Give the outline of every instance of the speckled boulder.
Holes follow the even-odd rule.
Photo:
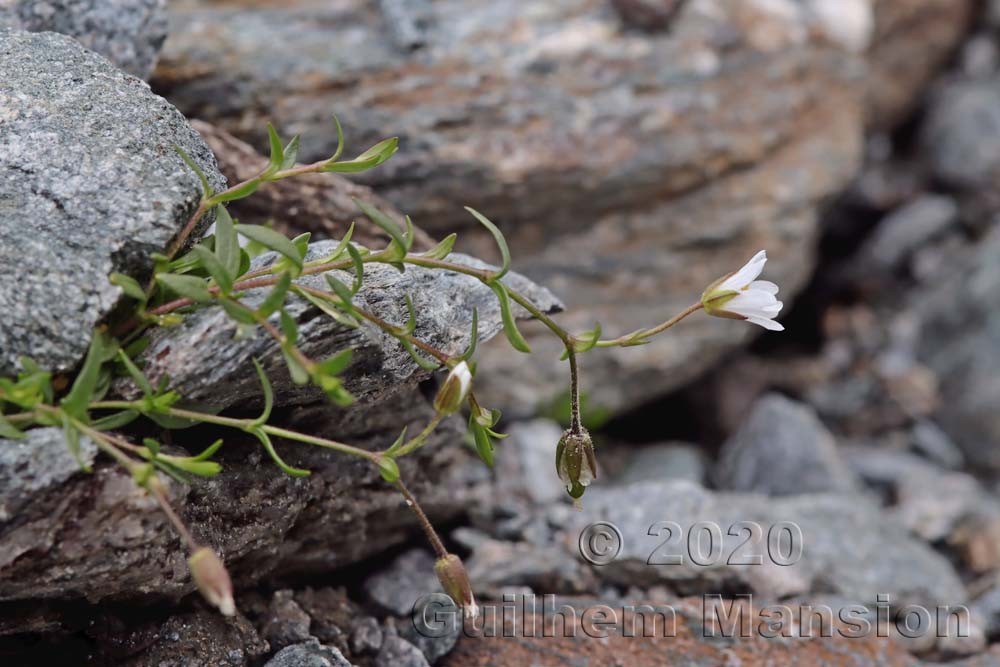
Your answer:
[[[122,72],[69,37],[52,33],[32,33],[0,29],[0,312],[0,376],[16,372],[19,357],[26,355],[53,371],[71,370],[85,354],[93,327],[115,307],[121,291],[107,281],[110,273],[116,271],[137,275],[150,267],[149,254],[164,248],[196,208],[201,193],[198,179],[172,148],[178,144],[200,164],[216,188],[225,184],[208,149],[177,109],[151,92],[146,84]]]
[[[123,70],[141,78],[147,78],[153,67],[160,49],[167,35],[166,0],[6,0],[0,3],[0,27],[16,28],[32,32],[56,32],[74,37],[86,47],[106,57]]]

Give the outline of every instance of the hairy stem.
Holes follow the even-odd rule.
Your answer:
[[[396,487],[404,497],[408,506],[412,509],[434,550],[436,555],[439,559],[448,555],[448,553],[434,528],[416,499],[401,480],[396,480],[395,485]]]

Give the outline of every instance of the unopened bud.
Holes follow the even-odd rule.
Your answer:
[[[451,370],[434,400],[434,408],[439,414],[447,416],[456,413],[461,407],[471,386],[472,376],[466,361],[462,361]]]
[[[469,577],[461,560],[457,555],[448,554],[436,560],[435,571],[444,590],[463,610],[466,618],[475,618],[479,611],[475,601]]]
[[[556,457],[556,468],[560,479],[565,485],[570,496],[577,500],[582,496],[586,488],[597,476],[596,458],[592,441],[590,436],[586,429],[580,428],[575,431],[571,429],[564,432],[557,446]]]
[[[188,559],[188,563],[193,579],[204,598],[212,605],[218,608],[221,613],[226,616],[233,616],[236,610],[233,596],[231,580],[223,563],[213,550],[207,547],[199,547]]]

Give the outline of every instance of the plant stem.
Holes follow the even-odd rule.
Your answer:
[[[401,480],[395,481],[395,485],[405,499],[407,504],[415,513],[420,524],[439,559],[449,555],[438,535],[420,505],[416,499]]]
[[[414,451],[422,446],[444,418],[439,412],[427,424],[420,434],[411,439],[404,444],[391,455],[395,458],[404,456]]]
[[[702,302],[697,302],[671,318],[657,326],[649,329],[641,329],[614,339],[599,340],[594,347],[609,347],[635,345],[637,339],[643,339],[650,338],[672,327],[688,316],[703,308]]]

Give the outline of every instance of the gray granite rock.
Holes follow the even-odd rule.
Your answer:
[[[601,321],[608,336],[659,323],[692,303],[708,283],[743,264],[763,247],[772,258],[765,277],[780,284],[786,302],[810,278],[820,204],[851,181],[860,162],[864,120],[863,58],[842,43],[863,44],[865,29],[844,31],[843,13],[816,11],[825,2],[781,2],[782,12],[763,2],[680,2],[668,30],[648,32],[628,28],[608,1],[534,0],[512,3],[478,0],[412,1],[400,20],[399,3],[348,0],[333,5],[297,0],[279,6],[244,0],[219,4],[180,0],[170,3],[172,30],[153,84],[185,111],[226,128],[264,150],[266,120],[288,133],[303,133],[303,159],[326,155],[336,143],[329,114],[334,108],[358,149],[390,133],[401,136],[400,155],[361,179],[435,236],[456,232],[470,253],[490,260],[496,245],[461,207],[470,204],[498,223],[509,241],[516,269],[564,297],[571,308],[560,321],[572,331],[588,330]],[[580,359],[585,386],[593,406],[625,411],[683,384],[760,331],[735,323],[696,315],[644,348],[599,350]],[[524,327],[536,355],[528,360],[499,345],[484,347],[480,396],[488,403],[505,406],[507,416],[527,416],[566,391],[566,364],[559,361],[560,343],[538,326]],[[386,30],[394,25],[419,22],[425,8],[430,12],[419,50],[412,52]],[[920,41],[921,54],[937,50]],[[259,45],[283,44],[279,53]]]
[[[889,594],[892,604],[961,604],[968,598],[964,586],[947,560],[910,535],[904,526],[882,513],[877,506],[857,495],[820,494],[778,498],[749,494],[713,493],[689,482],[643,483],[624,487],[591,489],[586,495],[581,513],[560,505],[549,509],[548,519],[564,531],[557,541],[566,545],[567,557],[574,555],[581,530],[599,520],[615,524],[623,537],[621,550],[613,561],[594,570],[601,579],[623,585],[668,584],[682,594],[716,593],[721,590],[745,590],[770,599],[820,592],[844,596],[858,604],[875,603],[877,594]],[[707,547],[692,556],[688,540],[691,529],[701,522],[711,522],[722,535],[720,556],[706,559]],[[786,535],[783,551],[768,550],[768,534],[780,525],[797,526],[802,532],[793,539],[802,549],[800,558],[794,558]],[[739,528],[741,522],[756,522],[762,527],[763,537],[748,540],[748,530]],[[684,535],[669,535],[661,523],[670,520],[679,523]],[[656,565],[671,556],[680,556],[680,563]],[[762,564],[748,564],[751,556],[761,556]]]
[[[859,263],[870,271],[873,262],[875,266],[891,269],[898,267],[916,250],[944,232],[958,220],[959,208],[954,199],[948,196],[926,194],[899,208],[880,222],[871,238],[867,241],[862,251],[865,253]]]
[[[140,78],[148,78],[167,33],[166,0],[5,0],[0,6],[0,27],[8,27],[33,32],[53,32],[68,35],[78,40],[83,46],[104,56],[120,68]]]
[[[636,450],[629,460],[624,471],[616,481],[620,484],[628,484],[647,481],[685,480],[700,484],[705,481],[705,456],[699,447],[684,443],[664,443],[644,446]]]
[[[390,635],[384,641],[381,649],[377,655],[374,662],[375,667],[430,667],[429,663],[420,649],[397,635]]]
[[[350,644],[350,649],[353,654],[376,653],[381,647],[384,637],[382,629],[377,619],[369,616],[361,619],[355,624],[351,632],[349,640]]]
[[[50,33],[30,33],[0,29],[0,312],[0,376],[14,373],[23,354],[52,371],[70,371],[85,354],[93,327],[114,308],[122,292],[106,278],[113,270],[136,275],[150,268],[149,253],[162,250],[196,208],[200,195],[199,181],[172,148],[178,144],[198,162],[217,188],[225,185],[210,152],[180,113],[138,80],[123,73],[69,37]]]
[[[946,183],[957,188],[968,189],[995,184],[1000,176],[1000,80],[993,78],[984,80],[961,80],[946,85],[934,96],[923,131],[923,141],[936,176]]]
[[[1000,518],[1000,502],[985,490],[974,477],[963,472],[944,470],[911,453],[864,446],[853,446],[843,448],[843,455],[857,475],[868,485],[888,498],[891,503],[886,512],[915,534],[930,542],[941,540],[949,536],[963,519],[994,520]]]
[[[309,641],[285,647],[281,650],[265,664],[265,667],[353,667],[350,663],[337,648],[320,644],[315,638]]]
[[[935,281],[912,292],[909,304],[919,318],[921,325],[917,357],[937,374],[941,395],[948,398],[941,404],[937,421],[962,449],[971,465],[996,471],[1000,469],[1000,395],[1000,313],[996,306],[1000,286],[1000,227],[995,227],[962,255],[946,263]]]
[[[425,620],[435,624],[431,626],[425,624],[424,617],[418,615],[402,621],[399,635],[404,639],[418,648],[431,665],[437,664],[439,660],[452,651],[463,631],[463,627],[459,620],[463,618],[462,611],[446,594],[440,593],[425,600],[434,605],[433,609],[442,615],[437,617],[445,622],[438,625],[432,612]]]
[[[388,568],[369,577],[364,584],[364,589],[368,597],[386,612],[399,616],[408,616],[413,610],[416,603],[423,597],[440,589],[434,570],[435,558],[428,551],[421,549],[412,549],[397,557]]]
[[[80,471],[80,465],[70,453],[62,430],[53,426],[28,430],[25,438],[18,440],[0,439],[0,523],[16,520],[20,509],[37,495],[56,489],[67,480]],[[80,453],[82,462],[88,466],[93,463],[98,449],[89,438],[81,437],[80,442],[81,448]]]
[[[749,491],[774,495],[790,495],[828,491],[851,491],[856,485],[853,476],[842,460],[833,437],[820,421],[812,409],[778,394],[769,394],[757,400],[745,421],[723,446],[713,479],[722,490]]]
[[[261,623],[261,635],[270,645],[273,650],[280,649],[293,644],[297,644],[307,641],[310,637],[310,617],[295,601],[291,590],[286,589],[275,592],[269,603],[267,612]]]
[[[565,495],[565,488],[555,473],[555,450],[564,429],[556,422],[548,418],[513,423],[507,431],[509,436],[496,453],[497,480],[502,489],[506,500],[510,500],[510,494],[515,494],[535,504],[542,504],[558,500]]]
[[[261,402],[261,390],[251,359],[257,357],[272,381],[277,405],[309,402],[323,398],[315,387],[293,385],[277,343],[261,329],[234,340],[238,326],[220,307],[208,307],[187,315],[182,325],[150,332],[150,344],[140,357],[147,375],[154,382],[165,375],[171,379],[171,386],[188,399],[220,407]],[[485,341],[498,333],[502,327],[498,303],[492,290],[476,279],[459,273],[408,266],[403,274],[386,264],[367,264],[364,284],[353,303],[400,327],[408,320],[405,296],[410,295],[417,313],[416,337],[450,354],[460,353],[468,344],[474,307],[478,311],[480,340]],[[352,365],[343,374],[345,386],[361,400],[372,399],[397,386],[425,378],[429,374],[419,368],[398,341],[369,323],[356,330],[340,324],[303,300],[292,295],[285,310],[299,322],[299,347],[307,356],[320,360],[348,347],[355,349]],[[506,284],[522,292],[543,311],[557,311],[562,305],[549,291],[513,272],[503,279]],[[337,244],[332,240],[311,244],[306,260],[327,256]],[[330,291],[324,277],[318,274],[300,277],[299,284]],[[268,295],[269,287],[245,291],[243,301],[256,306]],[[488,265],[456,252],[448,259],[481,269]],[[254,268],[270,265],[276,256],[273,252],[254,259]],[[135,386],[123,382],[120,387],[127,396],[137,396]],[[333,273],[348,285],[354,277],[344,272]],[[528,313],[517,306],[514,316],[524,316]]]

